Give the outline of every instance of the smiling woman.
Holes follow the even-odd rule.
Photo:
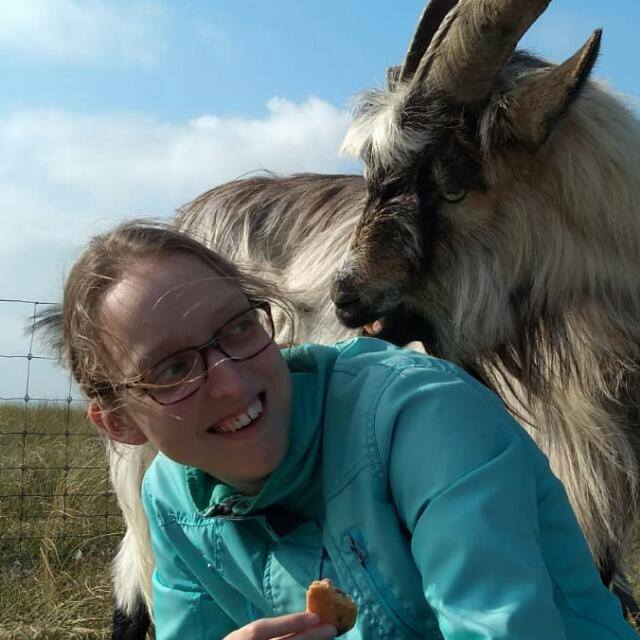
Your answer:
[[[566,638],[570,640],[610,640],[637,637],[624,620],[618,601],[603,585],[560,482],[551,474],[547,460],[491,392],[453,364],[393,346],[375,338],[356,338],[330,346],[303,344],[281,350],[275,342],[269,304],[288,306],[271,285],[242,271],[210,249],[168,227],[134,221],[93,239],[70,272],[61,309],[48,314],[48,321],[62,332],[66,359],[90,402],[89,418],[114,442],[137,447],[149,442],[160,452],[146,472],[141,490],[156,564],[153,580],[154,619],[157,639],[318,640],[335,637],[338,630],[305,610],[307,584],[328,579],[358,604],[355,625],[344,634],[349,640],[423,638],[434,640]]]
[[[98,398],[90,403],[89,416],[111,439],[127,444],[142,444],[148,441],[175,461],[200,468],[248,494],[256,494],[264,480],[282,461],[287,445],[290,382],[287,368],[275,344],[260,322],[260,317],[235,279],[222,276],[199,257],[183,252],[173,252],[166,255],[138,257],[104,295],[98,311],[102,324],[110,329],[104,357],[114,364],[111,375],[138,382],[124,384],[128,393],[119,393],[118,411],[106,410]],[[224,345],[238,355],[224,354]],[[203,342],[214,328],[216,334]]]

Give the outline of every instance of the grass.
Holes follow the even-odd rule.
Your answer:
[[[2,586],[2,600],[0,608],[0,639],[101,639],[109,637],[111,612],[111,592],[109,565],[122,534],[123,526],[114,497],[109,490],[104,444],[84,415],[83,409],[57,404],[21,404],[0,404],[0,582]]]
[[[109,491],[103,442],[86,418],[82,409],[58,404],[21,404],[0,404],[0,581],[2,587],[0,605],[0,640],[101,640],[109,638],[112,600],[109,566],[123,530],[115,498]],[[630,554],[630,579],[640,599],[640,547]]]

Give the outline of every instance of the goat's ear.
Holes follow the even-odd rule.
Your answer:
[[[570,58],[560,65],[535,72],[526,80],[507,92],[502,103],[507,105],[506,121],[500,124],[509,128],[509,132],[501,132],[502,136],[507,135],[533,150],[538,149],[550,136],[555,126],[559,122],[574,99],[578,96],[594,65],[599,52],[602,30],[596,30],[585,44]]]

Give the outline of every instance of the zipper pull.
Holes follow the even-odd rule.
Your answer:
[[[348,536],[349,543],[349,547],[352,552],[361,566],[365,566],[366,562],[366,555],[362,549],[359,546],[355,540],[352,536]]]
[[[214,505],[205,515],[208,517],[213,517],[228,518],[233,515],[233,506],[240,500],[236,497],[227,498],[221,502]]]

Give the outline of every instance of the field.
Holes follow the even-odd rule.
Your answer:
[[[32,406],[21,404],[0,405],[0,640],[50,640],[65,639],[100,640],[109,638],[111,607],[109,564],[122,533],[122,524],[115,499],[109,490],[104,453],[104,444],[86,420],[82,408],[43,404]],[[640,598],[640,549],[631,555],[630,571],[636,592]]]
[[[66,404],[29,406],[22,404],[0,405],[0,582],[2,589],[0,612],[0,639],[100,639],[109,637],[111,606],[109,564],[121,536],[123,527],[114,496],[109,491],[103,441],[85,418],[83,408],[71,408]]]

